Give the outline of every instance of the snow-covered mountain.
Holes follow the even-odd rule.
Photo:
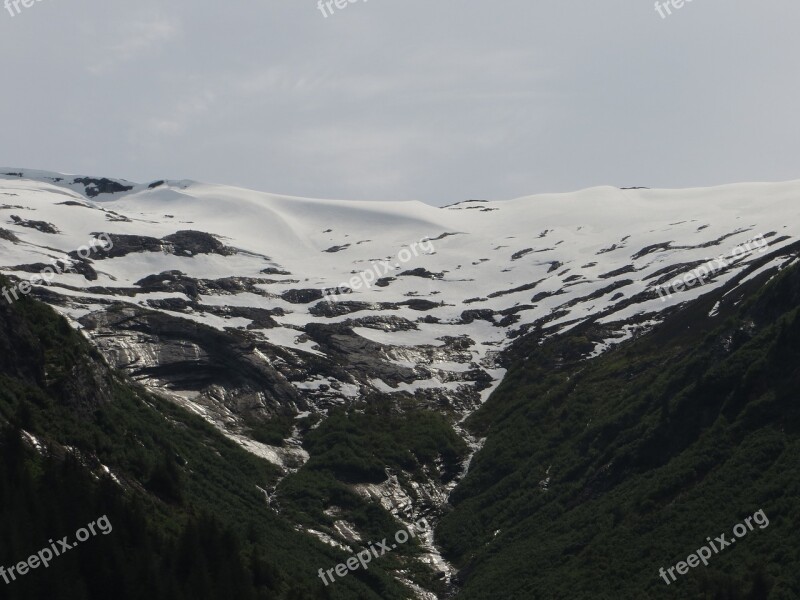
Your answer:
[[[593,348],[594,354],[659,321],[662,311],[730,280],[756,264],[765,269],[782,264],[779,250],[795,242],[800,221],[800,183],[750,184],[676,191],[598,187],[571,194],[538,195],[509,201],[468,201],[440,209],[417,202],[364,202],[294,198],[190,181],[159,181],[147,184],[5,168],[0,174],[0,268],[23,281],[54,261],[70,264],[72,270],[54,274],[49,285],[36,285],[34,291],[85,330],[111,362],[152,387],[165,391],[235,435],[242,432],[241,416],[247,412],[307,414],[373,392],[412,394],[424,403],[463,415],[474,409],[500,381],[504,372],[496,358],[516,336],[533,331],[544,337],[591,318],[607,330],[607,338]],[[269,448],[247,439],[241,442],[281,464],[304,455],[298,447]],[[673,280],[708,264],[702,284],[668,287]],[[77,253],[100,236],[114,247]]]
[[[27,289],[62,313],[94,343],[110,364],[203,417],[247,449],[292,473],[308,460],[299,419],[324,419],[331,408],[378,395],[443,413],[474,450],[482,444],[458,426],[503,380],[506,351],[518,340],[544,339],[590,321],[593,335],[581,339],[583,356],[591,357],[658,324],[679,305],[722,286],[728,286],[727,300],[735,303],[737,286],[765,271],[782,269],[796,259],[800,218],[800,182],[745,184],[677,191],[600,187],[569,194],[538,195],[507,201],[467,201],[440,209],[417,202],[364,202],[294,198],[190,181],[158,181],[147,184],[19,169],[1,169],[0,174],[0,268],[15,284],[0,301],[12,301]],[[421,514],[435,516],[458,481],[430,474],[416,479],[388,470],[386,482],[355,484],[352,488],[408,523]],[[328,533],[307,529],[333,546],[348,542],[352,524],[342,521]],[[446,576],[451,571],[429,538],[427,560]],[[265,437],[258,426],[277,423]],[[275,490],[264,490],[271,502]]]

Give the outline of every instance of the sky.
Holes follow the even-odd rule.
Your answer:
[[[0,72],[0,165],[144,181],[167,178],[230,184],[292,196],[370,200],[419,200],[439,206],[468,199],[505,199],[546,192],[565,192],[598,185],[680,188],[740,182],[800,179],[800,34],[800,4],[795,0],[692,0],[662,18],[652,0],[500,0],[357,0],[323,14],[315,0],[136,0],[24,0],[32,6],[0,8],[0,49],[5,64]]]

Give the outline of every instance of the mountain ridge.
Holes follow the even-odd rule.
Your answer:
[[[31,295],[51,305],[88,339],[108,363],[145,387],[203,418],[247,451],[275,465],[282,474],[264,491],[270,508],[334,548],[353,543],[373,527],[360,502],[373,503],[405,525],[425,516],[435,526],[448,512],[448,501],[486,441],[484,431],[465,426],[500,386],[520,356],[578,329],[589,331],[568,346],[572,359],[592,360],[650,332],[683,307],[724,288],[734,298],[754,279],[769,278],[796,264],[799,182],[746,184],[687,190],[622,190],[608,186],[501,201],[467,201],[442,209],[415,202],[378,202],[299,199],[194,182],[135,184],[121,180],[79,177],[21,170],[0,172],[0,267],[18,287],[54,259],[71,265],[47,284],[33,285]],[[420,562],[440,574],[444,588],[452,588],[458,568],[443,558],[435,537],[425,537]],[[716,256],[726,259],[694,285],[676,285]],[[84,257],[75,250],[100,237],[112,243]],[[419,597],[432,598],[444,592],[426,581]],[[714,306],[705,317],[717,320],[720,308]],[[450,541],[447,552],[460,564]]]

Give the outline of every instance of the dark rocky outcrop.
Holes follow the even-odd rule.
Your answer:
[[[245,335],[232,331],[221,331],[187,319],[128,305],[114,305],[107,310],[89,314],[79,320],[112,365],[125,370],[136,379],[150,382],[167,390],[195,391],[206,397],[209,410],[217,413],[221,422],[230,419],[230,412],[244,417],[282,413],[286,406],[306,407],[305,402],[283,375],[256,354],[254,345]]]
[[[281,296],[287,302],[294,304],[308,304],[319,300],[323,298],[323,291],[319,289],[292,289],[284,292]]]
[[[0,239],[1,239],[15,243],[19,242],[19,238],[12,232],[6,229],[0,228]]]
[[[73,179],[73,183],[84,185],[86,197],[94,198],[102,194],[110,194],[129,191],[133,189],[133,185],[125,185],[117,181],[106,178],[94,178],[85,177]]]
[[[58,234],[59,230],[52,224],[43,221],[29,220],[23,219],[16,215],[11,215],[11,220],[18,226],[28,228],[35,229],[43,233],[52,234]]]
[[[424,268],[419,267],[411,270],[407,270],[402,272],[398,274],[398,277],[405,276],[410,276],[423,278],[430,279],[442,279],[445,273],[435,273],[431,272]]]
[[[229,256],[235,254],[235,250],[224,245],[212,235],[201,231],[186,230],[182,230],[163,238],[163,241],[171,244],[173,249],[172,253],[179,255],[214,254],[225,256]]]

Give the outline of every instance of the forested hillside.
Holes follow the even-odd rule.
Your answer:
[[[49,307],[30,299],[0,307],[0,429],[0,565],[12,566],[49,545],[48,540],[68,535],[105,514],[114,528],[55,558],[47,569],[39,568],[7,584],[0,581],[0,597],[12,599],[207,599],[406,598],[409,591],[384,573],[379,563],[325,588],[316,571],[339,563],[348,555],[295,531],[288,520],[269,508],[263,491],[275,483],[279,470],[229,441],[199,417],[139,389],[105,367],[96,351]],[[388,536],[397,527],[380,514]]]
[[[592,322],[540,344],[535,337],[520,341],[510,354],[511,371],[493,397],[468,422],[474,433],[488,437],[468,476],[449,498],[454,508],[436,532],[445,552],[461,569],[463,599],[584,600],[667,598],[722,600],[793,600],[800,597],[800,381],[800,269],[794,267],[760,276],[731,292],[731,286],[707,295],[675,312],[650,333],[588,361],[581,359],[600,326]],[[769,527],[756,530],[668,586],[658,570],[672,566],[713,538],[760,509],[769,517]]]

